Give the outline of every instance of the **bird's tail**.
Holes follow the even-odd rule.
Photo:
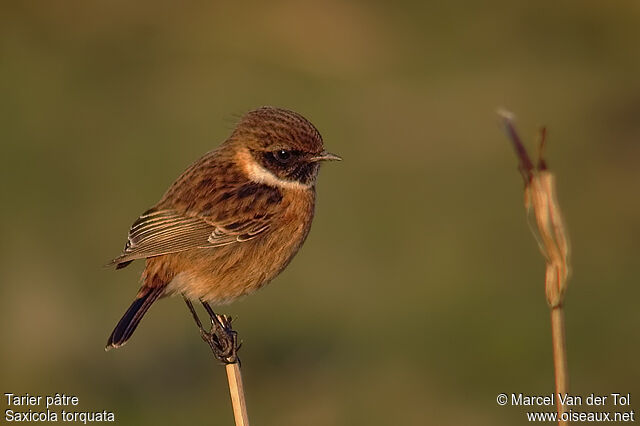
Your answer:
[[[165,289],[165,286],[153,287],[142,286],[137,296],[114,329],[108,340],[105,350],[109,350],[112,348],[117,348],[124,345],[130,338],[143,317],[149,308],[163,293]]]

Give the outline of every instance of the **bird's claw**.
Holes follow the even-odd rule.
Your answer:
[[[232,329],[231,324],[232,318],[225,315],[216,315],[211,320],[211,328],[209,332],[201,328],[200,330],[202,339],[209,344],[215,357],[223,363],[228,364],[238,363],[239,359],[237,355],[237,352],[241,345],[238,342],[237,333]]]

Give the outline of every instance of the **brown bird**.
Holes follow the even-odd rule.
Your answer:
[[[122,346],[126,343],[151,305],[161,297],[182,293],[200,326],[190,301],[201,301],[214,318],[208,303],[225,304],[257,290],[277,276],[293,258],[308,235],[314,214],[316,178],[321,161],[342,159],[324,150],[322,136],[309,121],[295,112],[273,107],[263,107],[248,113],[241,119],[228,139],[216,149],[206,154],[189,167],[170,187],[158,203],[139,217],[131,227],[123,253],[110,263],[119,270],[137,259],[146,259],[146,265],[141,277],[142,284],[134,301],[116,326],[108,340],[106,349]]]

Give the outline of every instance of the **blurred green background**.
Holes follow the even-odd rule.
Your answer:
[[[119,423],[132,425],[233,424],[224,369],[214,364],[181,299],[165,299],[153,307],[127,347],[104,353],[105,340],[135,294],[142,263],[118,272],[101,267],[123,247],[128,227],[192,161],[225,139],[240,114],[262,105],[283,106],[304,114],[320,129],[328,149],[345,157],[342,163],[325,165],[320,174],[316,220],[306,244],[285,273],[258,294],[220,310],[234,316],[244,345],[241,352],[250,418],[258,425],[523,425],[525,408],[496,406],[498,392],[548,394],[554,390],[550,327],[543,288],[544,264],[524,218],[521,181],[512,149],[499,126],[495,110],[502,105],[517,113],[521,134],[531,146],[539,124],[549,126],[548,163],[557,174],[559,195],[572,239],[574,272],[566,299],[567,342],[572,393],[581,395],[631,392],[631,409],[640,410],[640,365],[638,260],[640,253],[640,2],[564,1],[518,2],[498,0],[486,2],[218,2],[1,2],[0,125],[1,154],[0,381],[3,392],[38,394],[64,392],[79,396],[81,410],[113,410]]]

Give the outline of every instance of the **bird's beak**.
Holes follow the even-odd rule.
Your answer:
[[[313,156],[310,160],[315,162],[320,161],[341,161],[342,159],[340,156],[330,153],[326,151],[323,151],[318,154]]]

